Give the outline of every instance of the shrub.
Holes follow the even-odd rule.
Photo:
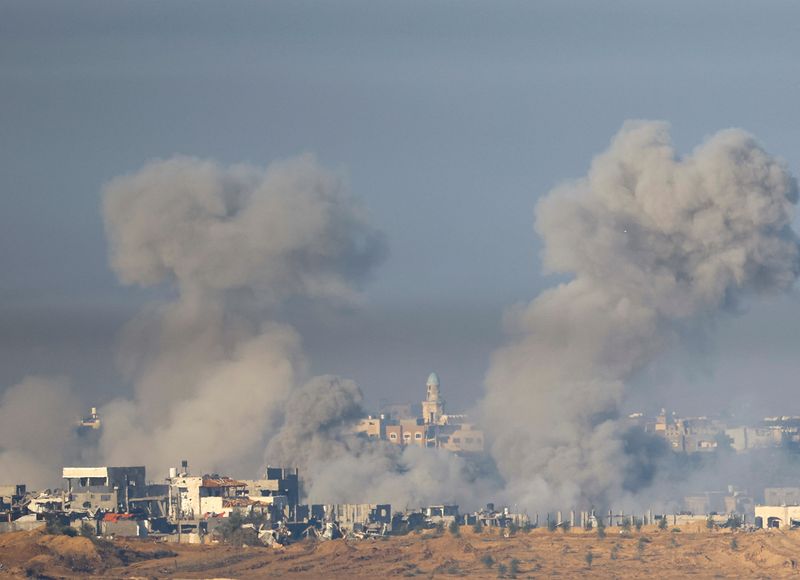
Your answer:
[[[631,528],[631,523],[630,518],[626,517],[625,517],[622,522],[621,526],[624,531],[629,532]]]
[[[58,518],[52,518],[47,521],[45,529],[48,534],[59,535],[68,535],[66,536],[74,537],[78,535],[78,531],[67,524],[65,524]]]
[[[644,538],[640,538],[637,544],[637,556],[640,560],[642,556],[643,555],[646,542]]]
[[[455,520],[454,520],[449,524],[448,529],[451,534],[456,537],[460,535],[460,527],[457,521]]]
[[[512,559],[510,562],[509,569],[509,573],[512,578],[516,577],[517,573],[519,573],[520,561],[517,559]]]
[[[640,532],[642,528],[643,524],[643,522],[641,518],[634,518],[634,525],[637,532]]]
[[[500,563],[497,567],[498,573],[498,577],[504,577],[507,572],[507,566],[504,564]]]
[[[710,530],[714,529],[714,522],[713,517],[709,515],[706,520],[706,528]]]
[[[618,544],[614,544],[611,549],[610,554],[610,559],[612,560],[616,560],[618,556],[619,549],[619,545]]]
[[[733,514],[735,515],[730,516],[726,522],[725,527],[729,528],[734,529],[741,527],[743,523],[742,518],[737,514]]]
[[[590,549],[586,554],[585,556],[585,560],[588,568],[591,568],[593,559],[594,558],[593,554]]]
[[[247,545],[251,546],[259,544],[257,533],[253,528],[242,528],[244,523],[248,523],[239,511],[232,511],[225,521],[215,531],[224,542],[237,546]]]
[[[39,578],[43,576],[44,571],[45,567],[43,562],[39,561],[32,561],[27,564],[25,568],[25,572],[26,576],[34,578]]]
[[[96,527],[88,522],[84,522],[81,527],[80,531],[80,535],[84,537],[88,538],[93,541],[96,540]]]
[[[483,527],[480,520],[477,518],[475,522],[472,527],[474,533],[480,534],[482,531]]]
[[[494,559],[491,555],[487,553],[482,556],[480,560],[487,568],[491,568],[495,563]]]
[[[597,537],[602,539],[606,537],[605,526],[603,522],[602,518],[598,518],[597,521]]]
[[[571,524],[570,521],[566,520],[562,522],[562,531],[565,533],[569,532],[571,528]]]
[[[547,525],[548,531],[553,532],[557,529],[557,523],[554,519],[549,519],[547,523]]]
[[[519,527],[515,522],[511,522],[508,526],[508,529],[511,535],[515,534],[519,531]]]
[[[732,538],[730,544],[730,548],[734,551],[736,551],[738,548],[738,543],[736,537]]]
[[[658,524],[658,529],[662,531],[666,530],[667,528],[667,521],[666,514],[659,519]]]

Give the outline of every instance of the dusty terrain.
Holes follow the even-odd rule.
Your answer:
[[[108,578],[250,578],[285,577],[308,578],[337,577],[359,578],[402,577],[442,578],[453,577],[488,578],[511,577],[513,560],[517,560],[516,578],[595,576],[599,577],[722,578],[777,578],[800,575],[800,532],[759,531],[751,532],[708,531],[699,529],[677,532],[648,529],[622,537],[612,528],[604,539],[593,533],[535,531],[506,538],[486,531],[480,534],[464,528],[458,536],[428,532],[380,540],[304,542],[279,550],[268,548],[235,548],[219,545],[204,546],[174,545],[141,540],[97,542],[81,537],[51,536],[38,531],[0,535],[0,578],[33,576],[63,578],[91,577]]]

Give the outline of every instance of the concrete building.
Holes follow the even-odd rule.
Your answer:
[[[414,445],[422,447],[436,447],[436,433],[435,426],[424,424],[421,419],[409,419],[407,420],[400,420],[396,425],[386,425],[385,430],[387,440],[392,443],[405,446]]]
[[[65,481],[67,497],[72,509],[101,509],[105,511],[130,511],[130,499],[142,497],[146,494],[145,466],[137,466],[133,467],[63,467],[62,476]]]
[[[780,506],[789,506],[800,505],[800,488],[796,487],[783,487],[779,488],[765,488],[764,493],[764,501],[765,505]]]
[[[324,506],[325,516],[325,521],[337,523],[343,534],[350,532],[363,532],[371,530],[384,533],[390,531],[392,519],[391,505],[387,504],[330,504]]]
[[[790,506],[760,505],[755,507],[755,526],[758,528],[770,528],[787,529],[800,527],[800,506],[796,505]]]
[[[355,427],[355,432],[363,435],[370,439],[377,440],[381,440],[386,439],[386,420],[384,415],[380,415],[379,417],[370,416],[367,417],[360,420]]]
[[[84,429],[99,430],[102,424],[96,407],[91,407],[89,415],[81,419],[78,424],[79,428]]]
[[[475,428],[472,424],[466,423],[461,424],[449,425],[440,426],[438,434],[438,446],[446,450],[456,452],[464,452],[479,453],[484,450],[484,446],[483,431]]]
[[[433,371],[429,376],[426,385],[427,389],[426,398],[422,403],[422,415],[423,423],[429,425],[438,425],[445,412],[445,403],[441,398],[439,389],[440,383],[438,375]]]
[[[484,437],[483,432],[470,423],[466,415],[450,414],[445,413],[445,403],[441,396],[440,381],[437,373],[431,372],[426,383],[426,396],[421,405],[421,417],[399,418],[388,415],[370,416],[359,421],[354,428],[354,432],[370,439],[382,439],[401,446],[439,447],[455,453],[480,453],[484,451]]]
[[[297,469],[267,467],[264,480],[237,480],[224,476],[215,475],[192,476],[187,473],[188,469],[184,461],[180,474],[173,467],[169,480],[169,517],[172,521],[183,520],[197,520],[217,515],[225,515],[235,510],[246,511],[255,509],[268,514],[272,518],[283,519],[292,518],[299,499],[299,479]]]

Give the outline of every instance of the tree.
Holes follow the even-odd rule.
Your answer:
[[[602,517],[598,517],[597,520],[597,537],[602,539],[606,537],[605,525],[603,521]]]
[[[548,527],[548,531],[553,532],[557,529],[557,523],[556,521],[552,519],[548,519],[547,526]]]
[[[659,519],[658,524],[658,529],[662,531],[666,530],[667,528],[667,519],[666,515],[664,515]]]
[[[516,576],[519,572],[520,561],[517,559],[513,559],[510,561],[509,570],[509,574],[511,578],[516,578]]]
[[[591,568],[593,559],[594,558],[593,554],[590,549],[586,554],[585,556],[585,560],[588,568]]]
[[[460,527],[457,521],[455,519],[449,524],[448,529],[451,534],[456,537],[460,535]]]
[[[713,530],[715,524],[714,523],[713,516],[709,515],[706,520],[706,528],[710,530]]]
[[[643,522],[641,518],[634,518],[634,525],[637,532],[640,532],[642,528],[643,524]]]
[[[626,517],[624,518],[623,519],[622,524],[621,526],[624,531],[629,532],[631,528],[631,523],[630,518]]]
[[[482,532],[483,527],[481,522],[480,519],[476,519],[476,520],[472,527],[474,533],[479,534]]]

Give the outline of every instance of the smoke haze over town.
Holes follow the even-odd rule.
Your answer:
[[[681,491],[724,486],[727,478],[756,471],[740,451],[762,446],[747,429],[769,416],[800,415],[797,397],[800,252],[796,235],[800,138],[796,118],[799,39],[787,23],[799,16],[788,2],[762,13],[746,3],[673,3],[670,13],[693,17],[691,26],[634,2],[615,3],[627,18],[586,4],[577,18],[569,2],[465,4],[455,19],[447,3],[345,3],[337,10],[296,1],[252,4],[237,12],[204,0],[190,4],[6,3],[0,25],[0,75],[7,90],[0,119],[0,186],[5,204],[0,219],[0,481],[56,486],[63,465],[146,465],[150,473],[165,474],[183,458],[204,472],[257,474],[270,464],[301,469],[304,495],[326,502],[385,502],[408,506],[446,501],[473,508],[494,499],[535,511],[616,504],[642,509]],[[696,467],[679,486],[673,478],[685,468],[672,453],[729,445],[732,453]],[[419,419],[399,416],[369,432],[387,408],[411,404]],[[88,436],[75,425],[94,406],[103,426]],[[793,424],[773,424],[788,438],[798,431]],[[775,482],[800,473],[792,461]],[[704,416],[702,427],[680,417]]]

